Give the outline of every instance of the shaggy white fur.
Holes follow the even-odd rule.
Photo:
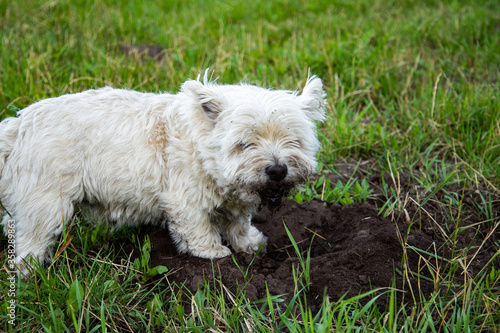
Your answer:
[[[2,222],[5,228],[7,221],[15,221],[16,263],[27,273],[27,267],[22,262],[30,256],[41,261],[48,259],[49,247],[55,243],[65,224],[69,222],[77,206],[100,221],[112,222],[117,226],[159,222],[167,224],[179,252],[201,257],[212,258],[227,256],[232,252],[222,243],[221,234],[236,251],[255,252],[266,239],[249,221],[260,204],[274,207],[289,190],[306,179],[316,166],[315,155],[319,147],[315,122],[324,120],[325,96],[320,79],[314,76],[309,78],[301,94],[279,90],[271,90],[249,85],[219,85],[208,81],[205,74],[205,80],[187,80],[178,94],[157,94],[107,88],[66,95],[37,102],[20,111],[16,118],[8,118],[0,123],[0,200],[7,211]]]

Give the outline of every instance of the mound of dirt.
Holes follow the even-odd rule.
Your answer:
[[[391,287],[394,280],[397,288],[402,289],[409,283],[418,291],[428,294],[433,291],[433,284],[421,279],[417,285],[415,277],[404,278],[400,275],[394,276],[394,268],[404,271],[401,264],[403,256],[403,242],[420,249],[428,250],[432,248],[435,241],[430,235],[413,230],[409,236],[393,222],[379,216],[375,207],[367,204],[355,204],[343,206],[334,204],[326,204],[317,200],[301,204],[289,200],[277,213],[261,212],[254,217],[253,224],[268,237],[267,251],[256,258],[250,255],[238,253],[231,257],[213,260],[201,259],[175,253],[167,230],[152,229],[148,231],[152,247],[151,256],[152,266],[163,265],[170,268],[169,279],[194,291],[205,281],[220,281],[234,293],[243,291],[248,299],[255,300],[266,297],[266,287],[272,295],[283,295],[288,300],[296,293],[292,269],[302,271],[298,256],[286,231],[284,225],[289,229],[304,259],[310,247],[310,284],[308,294],[308,304],[314,309],[320,307],[325,291],[334,301],[346,294],[348,298],[378,288]],[[419,255],[415,252],[408,252],[409,264],[413,270],[417,270],[419,265]],[[377,301],[383,306],[384,296]]]

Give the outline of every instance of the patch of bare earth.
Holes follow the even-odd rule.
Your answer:
[[[284,228],[284,222],[299,245],[303,258],[310,247],[310,284],[307,292],[308,304],[313,310],[320,308],[325,292],[333,301],[345,296],[350,297],[378,288],[382,288],[376,295],[391,287],[397,287],[398,299],[412,303],[420,301],[420,295],[426,297],[437,289],[443,294],[452,290],[443,285],[435,286],[432,280],[431,270],[443,272],[450,263],[446,260],[459,256],[468,248],[466,273],[474,277],[495,253],[499,236],[498,232],[490,234],[492,223],[478,223],[483,220],[477,215],[464,215],[459,219],[458,228],[466,228],[460,233],[455,247],[445,234],[453,232],[445,221],[442,205],[429,200],[423,210],[416,205],[409,204],[405,207],[407,211],[391,219],[379,216],[381,203],[373,199],[364,204],[339,205],[313,200],[302,205],[289,200],[276,212],[261,211],[254,218],[252,223],[268,237],[267,252],[261,254],[254,260],[254,256],[238,253],[233,256],[211,261],[177,254],[172,246],[167,230],[148,229],[152,249],[151,254],[152,266],[163,265],[170,269],[168,280],[195,291],[206,281],[217,284],[221,283],[233,293],[244,293],[249,300],[257,300],[266,297],[267,290],[273,295],[284,295],[285,300],[289,300],[297,292],[293,277],[292,269],[301,271],[299,259]],[[385,306],[385,294],[378,299],[379,305]],[[459,272],[456,277],[464,279]]]

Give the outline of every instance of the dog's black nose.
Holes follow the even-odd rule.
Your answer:
[[[266,173],[272,181],[277,181],[277,182],[282,180],[286,177],[287,173],[287,166],[284,164],[274,164],[274,165],[267,167],[265,170]]]

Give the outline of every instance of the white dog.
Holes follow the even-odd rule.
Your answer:
[[[30,256],[42,262],[48,257],[49,250],[78,207],[89,213],[98,221],[109,221],[117,226],[159,222],[167,224],[179,252],[207,258],[227,257],[232,251],[222,243],[221,234],[235,251],[255,252],[267,238],[250,223],[252,215],[261,204],[276,207],[289,190],[306,179],[316,168],[315,155],[319,148],[315,122],[324,120],[325,95],[320,78],[309,77],[301,95],[288,91],[266,89],[245,84],[235,85],[219,85],[208,81],[205,73],[205,80],[187,80],[177,95],[145,93],[109,88],[104,88],[42,100],[20,111],[16,118],[8,118],[0,123],[0,199],[6,210],[2,223],[5,229],[8,222],[15,224],[16,263],[23,268],[23,261]]]

